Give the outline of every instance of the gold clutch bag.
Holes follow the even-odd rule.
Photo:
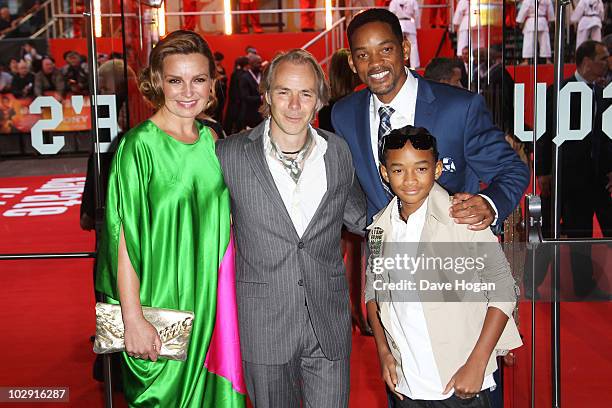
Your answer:
[[[148,307],[142,307],[144,318],[156,328],[160,337],[162,344],[159,356],[168,359],[184,361],[186,359],[194,317],[194,312]],[[97,302],[95,307],[96,313],[96,333],[93,351],[98,354],[104,354],[125,351],[124,338],[124,328],[120,305]]]

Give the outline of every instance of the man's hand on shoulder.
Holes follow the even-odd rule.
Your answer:
[[[449,214],[457,224],[468,224],[468,229],[476,231],[483,230],[489,227],[493,222],[495,218],[495,213],[489,202],[481,196],[463,192],[457,193],[453,196],[452,206],[450,208]]]

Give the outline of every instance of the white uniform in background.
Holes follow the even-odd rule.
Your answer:
[[[417,0],[391,0],[389,6],[389,10],[395,14],[400,21],[400,24],[405,37],[409,40],[411,45],[410,60],[411,67],[415,68],[420,66],[420,62],[419,55],[417,37],[417,28],[420,28],[420,10]]]
[[[597,41],[601,41],[601,33],[602,21],[604,18],[604,6],[602,0],[579,0],[578,4],[571,16],[571,21],[573,24],[577,24],[577,30],[576,49],[585,41],[589,39]]]
[[[549,31],[548,22],[554,21],[554,7],[551,0],[539,0],[538,15],[537,21],[538,27],[538,32],[539,56],[545,58],[550,58],[552,54]],[[524,23],[523,28],[523,47],[522,54],[523,58],[534,58],[534,51],[533,46],[535,31],[534,25],[535,13],[535,4],[534,0],[524,0],[521,6],[516,19],[516,23]]]
[[[453,16],[452,24],[459,27],[457,31],[457,48],[456,55],[461,57],[463,48],[464,48],[469,46],[469,0],[459,0],[457,7]]]

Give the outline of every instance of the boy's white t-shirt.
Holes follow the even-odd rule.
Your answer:
[[[414,302],[391,302],[389,307],[391,326],[388,330],[399,350],[401,358],[401,364],[397,367],[403,371],[403,376],[397,376],[400,380],[394,390],[414,400],[443,400],[452,396],[454,389],[447,394],[442,393],[447,384],[442,384],[432,349],[424,313],[421,301]],[[397,205],[393,205],[391,217],[393,233],[392,242],[419,242],[425,222],[429,198],[424,201],[419,209],[412,214],[405,223],[401,220]],[[493,374],[485,376],[481,390],[489,389],[496,386]],[[417,254],[406,254],[411,257]],[[416,246],[408,246],[412,248],[416,250]]]

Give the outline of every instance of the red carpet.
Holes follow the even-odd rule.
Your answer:
[[[103,406],[102,385],[93,380],[91,373],[94,357],[89,340],[95,329],[93,307],[92,260],[43,260],[38,261],[0,261],[0,314],[2,366],[0,373],[0,386],[62,386],[70,388],[70,402],[66,404],[5,404],[1,406],[69,406],[95,408]],[[608,351],[612,330],[612,303],[563,303],[562,308],[562,404],[563,408],[608,407],[612,398],[612,389],[607,380],[612,368],[612,357]],[[70,206],[63,214],[48,216],[6,217],[5,212],[24,200],[25,196],[43,195],[38,189],[52,177],[34,177],[14,179],[0,179],[0,188],[27,187],[27,192],[17,197],[1,198],[6,191],[0,189],[0,201],[9,201],[0,205],[0,252],[91,251],[93,238],[91,233],[82,232],[78,226],[78,205]],[[380,378],[376,352],[373,339],[354,334],[351,379],[351,407],[386,407],[386,399]],[[520,326],[527,345],[517,351],[517,362],[514,368],[506,369],[506,407],[521,408],[528,406],[530,388],[530,303],[524,303],[521,311]],[[548,304],[538,304],[536,342],[537,360],[536,393],[537,407],[550,407],[550,308]]]
[[[81,175],[56,176],[44,176],[0,179],[0,253],[14,253],[89,252],[93,250],[94,240],[94,234],[82,231],[79,226],[80,208],[80,198],[85,178]]]

